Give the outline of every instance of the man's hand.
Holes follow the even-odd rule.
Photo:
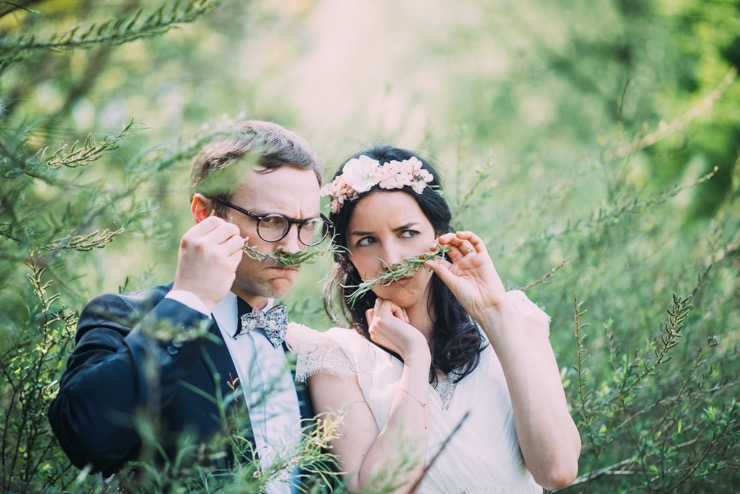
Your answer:
[[[203,301],[210,311],[225,297],[234,282],[236,269],[242,257],[242,248],[246,240],[240,236],[239,228],[235,225],[215,216],[211,216],[196,224],[183,235],[180,245],[177,270],[172,290],[184,290],[192,292]]]

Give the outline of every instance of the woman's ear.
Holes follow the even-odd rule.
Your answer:
[[[191,205],[191,212],[196,224],[199,223],[208,217],[212,215],[213,208],[212,201],[208,198],[197,192],[193,197]]]

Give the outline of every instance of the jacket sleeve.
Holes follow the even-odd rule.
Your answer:
[[[76,467],[82,468],[91,463],[93,473],[101,471],[107,475],[120,469],[125,462],[136,457],[143,442],[137,428],[143,416],[157,421],[161,409],[176,392],[177,382],[188,375],[199,358],[199,342],[195,340],[184,341],[162,340],[152,336],[159,330],[180,328],[184,331],[208,325],[209,317],[178,302],[165,298],[163,292],[145,295],[103,295],[92,300],[80,315],[74,349],[60,383],[60,389],[49,410],[49,417],[52,428],[62,448]]]

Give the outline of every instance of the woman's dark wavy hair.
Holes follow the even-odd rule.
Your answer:
[[[441,371],[456,383],[475,369],[479,362],[481,352],[486,344],[475,324],[449,289],[437,275],[431,277],[431,288],[428,308],[433,320],[431,343],[432,367],[430,371],[430,383],[436,383],[436,371]],[[365,316],[365,311],[373,307],[377,297],[371,290],[350,307],[345,298],[355,290],[351,286],[361,283],[361,277],[347,255],[347,242],[346,235],[348,224],[359,198],[379,189],[375,186],[354,200],[345,202],[339,212],[330,214],[330,218],[334,225],[332,241],[337,248],[333,257],[336,262],[331,278],[324,291],[324,308],[335,324],[341,324],[340,315],[346,318],[355,330],[369,339],[368,325]],[[398,190],[406,193],[413,197],[432,226],[437,236],[452,231],[450,208],[440,192],[440,180],[437,172],[428,161],[407,150],[389,146],[377,146],[356,154],[345,161],[365,155],[377,161],[382,165],[394,160],[401,161],[414,157],[420,160],[424,168],[435,178],[419,195],[408,186]],[[342,174],[342,166],[334,178]]]

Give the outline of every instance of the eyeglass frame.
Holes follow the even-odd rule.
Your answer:
[[[300,243],[308,247],[312,247],[321,244],[329,234],[330,229],[334,226],[333,222],[322,213],[318,216],[324,224],[323,228],[324,234],[320,240],[313,244],[307,244],[300,238],[300,231],[303,226],[309,223],[317,218],[305,219],[294,219],[279,213],[266,213],[260,214],[254,213],[236,205],[222,198],[214,197],[213,200],[220,203],[225,206],[235,210],[257,221],[256,230],[260,239],[266,242],[278,242],[287,236],[290,231],[293,224],[298,225],[297,230],[297,237]],[[288,227],[280,237],[274,240],[268,240],[262,237],[259,227],[261,221],[267,216],[278,216],[284,218],[288,223]]]

